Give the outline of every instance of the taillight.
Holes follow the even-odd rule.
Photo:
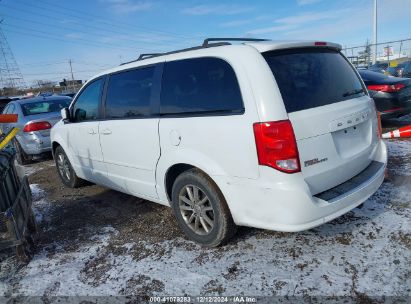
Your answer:
[[[52,127],[50,123],[45,121],[41,121],[43,122],[30,122],[25,125],[23,129],[23,132],[29,132],[38,131],[42,130],[51,129]]]
[[[404,84],[386,85],[382,84],[384,85],[371,85],[367,86],[368,90],[380,91],[383,92],[397,92],[404,88],[405,86]]]
[[[288,119],[283,121],[268,122],[258,123],[254,123],[253,127],[259,163],[261,165],[268,166],[287,173],[293,173],[301,171],[297,145],[292,125]]]

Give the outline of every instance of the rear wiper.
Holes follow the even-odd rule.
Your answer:
[[[349,91],[348,91],[343,94],[343,98],[344,97],[355,95],[363,92],[364,93],[365,93],[364,89],[357,89]]]

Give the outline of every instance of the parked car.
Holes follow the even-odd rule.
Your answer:
[[[385,74],[389,66],[388,62],[384,62],[386,63],[378,63],[371,65],[368,69],[371,71],[383,74]]]
[[[381,114],[381,119],[388,119],[402,116],[411,113],[411,79],[407,78],[390,77],[377,73],[365,70],[358,70],[372,98],[374,99],[377,109]]]
[[[386,72],[385,75],[389,76],[400,77],[402,71],[403,65],[404,64],[398,64],[397,66],[393,67],[388,67]]]
[[[57,170],[63,183],[69,187],[78,187],[86,180],[161,204],[171,206],[180,227],[190,239],[207,246],[216,246],[228,240],[235,232],[237,225],[289,232],[309,229],[334,219],[359,205],[375,192],[383,181],[387,160],[386,147],[380,139],[374,103],[354,68],[342,54],[340,45],[327,42],[279,42],[244,39],[244,44],[230,44],[231,38],[222,43],[211,43],[207,40],[199,47],[158,55],[146,56],[95,76],[83,86],[68,109],[62,111],[63,119],[51,129],[52,146]]]
[[[1,124],[1,128],[4,133],[8,132],[13,127],[17,127],[21,129],[16,136],[15,146],[17,154],[17,161],[22,164],[27,164],[31,162],[34,156],[51,151],[50,132],[51,127],[61,119],[61,109],[69,106],[72,98],[59,96],[52,96],[48,97],[37,97],[12,101],[3,109],[3,114],[18,114],[18,123]]]
[[[398,71],[397,74],[398,77],[411,78],[411,61],[408,61],[404,62],[399,65],[401,67],[396,71]]]

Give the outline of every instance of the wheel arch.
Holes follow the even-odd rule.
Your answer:
[[[59,142],[55,141],[53,141],[52,144],[52,154],[54,159],[54,155],[55,151],[59,145],[60,146],[61,146]]]
[[[176,163],[178,164],[174,164],[167,169],[164,180],[164,186],[165,188],[168,201],[171,202],[172,192],[172,188],[174,183],[178,176],[185,172],[186,171],[193,169],[198,169],[196,170],[202,171],[200,172],[208,177],[215,185],[220,192],[225,197],[221,189],[213,178],[206,172],[203,169],[191,164],[185,163]]]
[[[51,143],[51,150],[53,158],[54,160],[55,158],[55,152],[58,147],[61,147],[64,151],[71,164],[73,164],[73,160],[71,155],[70,154],[68,150],[67,152],[67,148],[63,143],[63,141],[59,141],[57,138],[57,140],[53,140]],[[73,170],[76,172],[77,176],[79,172],[78,173],[76,169],[73,165]]]

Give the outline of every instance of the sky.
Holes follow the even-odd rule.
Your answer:
[[[69,60],[71,60],[74,78],[85,80],[103,70],[137,58],[142,53],[155,53],[169,51],[201,44],[205,37],[248,37],[281,40],[309,39],[333,41],[347,47],[363,45],[372,38],[372,0],[259,0],[249,1],[211,0],[207,1],[189,0],[184,1],[170,0],[59,0],[0,0],[0,17],[3,21],[0,25],[26,82],[30,87],[37,80],[60,81],[64,78],[71,79]],[[411,38],[411,0],[378,0],[378,42]]]

